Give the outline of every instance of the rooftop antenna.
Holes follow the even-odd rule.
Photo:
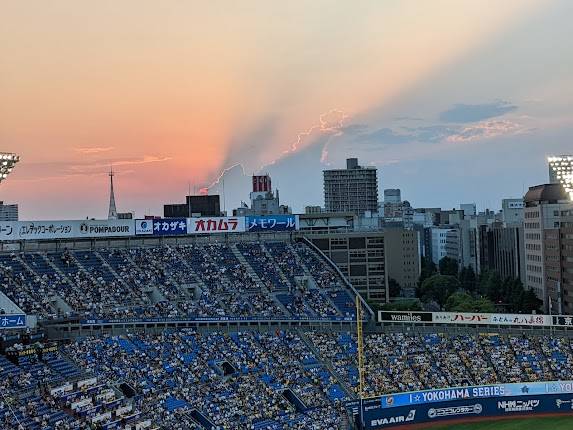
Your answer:
[[[117,219],[117,213],[114,192],[113,180],[114,174],[112,165],[110,165],[110,170],[109,174],[110,180],[110,196],[109,205],[108,216],[108,220],[113,220]]]

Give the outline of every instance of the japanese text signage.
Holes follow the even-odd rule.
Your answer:
[[[4,329],[25,328],[26,326],[26,314],[15,314],[13,315],[0,315],[0,329]]]
[[[550,319],[544,315],[522,314],[506,314],[484,313],[438,312],[433,314],[433,322],[439,323],[460,324],[498,325],[538,326],[543,326],[550,325]]]
[[[167,218],[163,219],[157,219],[153,220],[153,235],[159,236],[170,235],[183,235],[187,234],[187,219],[183,218]]]
[[[506,325],[538,327],[546,326],[550,326],[552,323],[551,317],[546,315],[520,314],[475,313],[453,312],[396,312],[378,311],[378,322],[411,323],[427,323],[450,324],[487,325]],[[554,316],[552,325],[573,326],[573,317],[562,317]]]
[[[245,232],[245,217],[201,217],[199,218],[190,218],[187,233],[190,234],[217,233],[222,233]]]
[[[291,231],[298,230],[299,221],[297,215],[276,215],[272,216],[250,216],[246,217],[246,230],[249,232],[268,232]]]
[[[41,240],[62,239],[130,236],[135,235],[134,220],[73,220],[71,221],[17,221],[0,223],[0,240]]]

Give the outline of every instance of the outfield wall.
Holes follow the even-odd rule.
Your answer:
[[[468,421],[524,415],[531,416],[549,414],[573,414],[573,381],[556,381],[554,382],[503,384],[475,387],[463,387],[395,394],[366,399],[361,402],[357,400],[347,404],[357,426],[365,430],[375,430],[419,424],[441,423],[449,420]]]

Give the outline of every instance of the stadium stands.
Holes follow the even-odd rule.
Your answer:
[[[117,249],[73,250],[0,254],[0,275],[4,280],[1,291],[25,312],[46,319],[76,316],[87,318],[216,317],[224,316],[266,318],[308,318],[349,317],[354,315],[352,294],[329,266],[304,244],[293,244],[282,242],[241,242],[237,244],[220,243]]]

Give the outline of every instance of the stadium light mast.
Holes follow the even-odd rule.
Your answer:
[[[360,421],[362,426],[364,426],[363,419],[363,409],[364,387],[364,368],[363,345],[363,312],[361,302],[359,295],[356,295],[356,309],[357,331],[357,348],[358,360],[359,382],[360,415]]]
[[[16,163],[19,162],[20,158],[19,156],[13,153],[8,153],[0,152],[0,183],[5,180],[12,171]]]

